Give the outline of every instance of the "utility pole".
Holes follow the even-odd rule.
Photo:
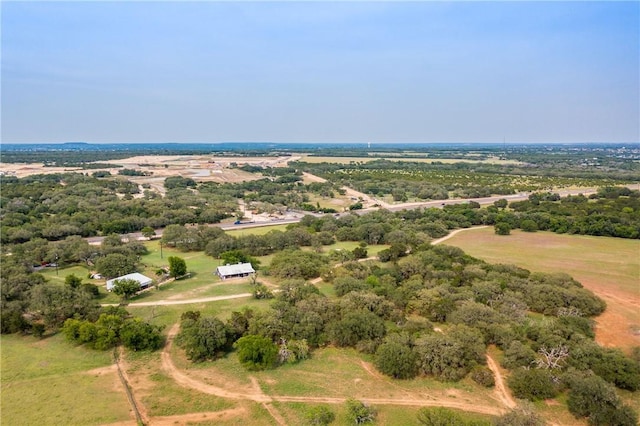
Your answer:
[[[162,241],[159,242],[160,248],[160,253],[161,259],[163,259],[163,255],[162,246],[163,248],[162,243]]]

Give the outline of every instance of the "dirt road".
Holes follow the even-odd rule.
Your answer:
[[[483,226],[477,226],[469,228],[465,228],[457,229],[451,232],[447,235],[445,236],[432,241],[431,242],[432,245],[436,245],[441,243],[449,239],[455,235],[461,232],[470,230],[486,228],[489,226],[485,225]]]
[[[516,401],[513,399],[510,393],[506,388],[504,384],[504,380],[498,365],[492,357],[488,353],[486,357],[488,367],[494,374],[495,381],[495,385],[494,394],[501,403],[505,406],[509,408],[515,408],[517,405]]]
[[[265,395],[260,389],[255,378],[251,378],[253,384],[250,388],[230,390],[220,386],[216,386],[202,382],[181,371],[176,367],[171,358],[171,350],[173,341],[179,330],[179,324],[175,324],[169,331],[166,344],[161,356],[163,370],[181,386],[224,398],[255,401],[262,404],[272,415],[279,424],[285,424],[282,418],[275,410],[271,403],[275,401],[280,402],[320,403],[335,404],[343,404],[347,398],[335,397],[313,397],[278,395]],[[364,402],[372,404],[422,407],[435,406],[452,408],[489,415],[502,415],[506,408],[512,408],[512,400],[508,394],[497,397],[504,407],[485,406],[458,401],[453,401],[447,398],[422,399],[418,398],[360,398]],[[498,372],[497,382],[502,383],[502,379]],[[502,386],[497,392],[505,392],[504,386]]]

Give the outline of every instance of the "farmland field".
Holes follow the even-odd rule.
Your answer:
[[[479,229],[470,229],[453,236],[444,243],[460,247],[469,254],[491,263],[501,263],[514,264],[532,271],[555,272],[564,272],[572,276],[607,302],[607,310],[597,318],[596,338],[602,345],[620,347],[626,349],[640,344],[640,241],[615,238],[557,234],[547,232],[529,233],[514,230],[510,236],[496,236],[493,227]]]

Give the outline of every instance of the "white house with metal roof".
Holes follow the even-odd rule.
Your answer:
[[[252,275],[256,272],[250,263],[239,263],[237,264],[229,264],[222,266],[217,267],[215,273],[222,279],[241,277],[246,277]]]
[[[136,272],[119,277],[109,280],[107,280],[106,285],[107,291],[112,291],[116,283],[121,280],[132,280],[137,281],[140,285],[141,289],[149,287],[153,281],[152,279],[141,274]]]

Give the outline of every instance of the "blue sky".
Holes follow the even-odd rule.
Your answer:
[[[502,142],[503,138],[510,142],[636,142],[640,141],[640,2],[625,2],[127,2],[1,2],[2,23],[2,142],[211,142],[234,141],[319,142]]]

